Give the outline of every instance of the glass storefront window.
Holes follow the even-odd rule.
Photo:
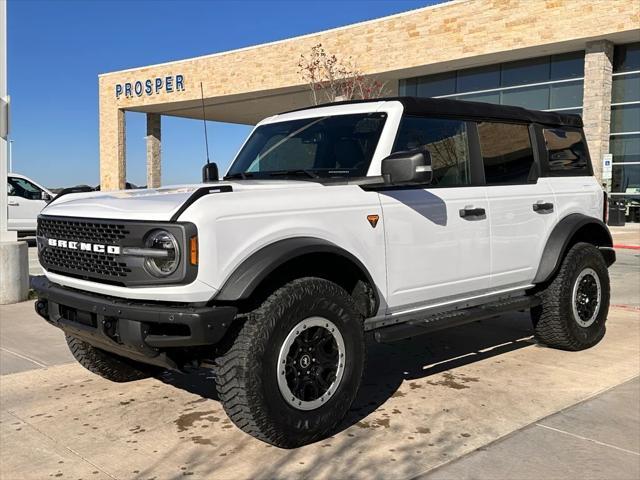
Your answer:
[[[456,90],[458,92],[471,92],[498,88],[500,85],[500,65],[493,65],[491,66],[461,70],[458,72]]]
[[[612,103],[619,103],[636,101],[640,101],[640,73],[636,73],[632,74],[613,76],[612,89]]]
[[[548,108],[554,109],[557,108],[568,108],[582,105],[583,97],[583,81],[578,81],[574,82],[567,82],[552,84],[550,87],[551,91],[550,96],[550,103]]]
[[[449,72],[441,74],[435,75],[419,80],[417,86],[417,95],[423,97],[430,97],[446,95],[455,93],[455,87],[456,77],[455,72]]]
[[[549,85],[540,85],[542,86],[528,87],[520,89],[504,90],[502,93],[502,99],[501,104],[508,105],[520,106],[525,108],[543,110],[549,108]]]
[[[611,133],[632,132],[636,132],[640,131],[640,103],[635,104],[612,106],[611,113]]]
[[[541,57],[539,58],[523,60],[502,64],[501,75],[501,87],[514,86],[548,81],[550,77],[550,64],[549,57]]]
[[[613,162],[640,162],[640,134],[628,135],[612,136],[610,140],[610,152],[613,156]]]
[[[613,68],[614,72],[624,72],[640,70],[640,42],[623,45],[616,45],[614,53],[614,63]]]
[[[551,58],[551,63],[550,80],[560,80],[572,78],[580,78],[584,76],[584,52],[580,51],[581,52],[574,52],[558,55],[553,55]],[[581,99],[580,104],[583,103]]]
[[[561,109],[568,112],[581,114],[583,91],[584,61],[584,51],[579,51],[473,68],[404,80],[400,81],[400,94],[430,97],[437,96],[471,101],[520,106],[527,108],[546,110]],[[530,85],[539,83],[543,85]]]
[[[640,194],[640,165],[630,165],[614,164],[612,167],[612,191],[615,192],[631,194]]]
[[[500,92],[489,92],[485,93],[481,93],[465,95],[460,95],[455,98],[461,100],[481,102],[487,103],[500,104],[501,100],[500,96]]]

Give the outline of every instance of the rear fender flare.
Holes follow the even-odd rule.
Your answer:
[[[538,269],[535,277],[533,283],[541,283],[551,278],[557,271],[561,263],[576,234],[584,227],[589,226],[595,229],[594,231],[598,233],[598,242],[594,244],[601,249],[609,266],[615,259],[615,254],[612,249],[613,244],[611,235],[607,227],[602,221],[597,218],[575,213],[565,217],[555,226],[550,235],[543,251]]]

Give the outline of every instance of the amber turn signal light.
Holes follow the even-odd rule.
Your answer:
[[[190,254],[189,256],[191,265],[197,265],[198,263],[198,236],[194,236],[190,238],[189,246],[189,250]]]
[[[379,216],[374,214],[370,215],[367,215],[367,219],[370,224],[373,227],[371,228],[375,228],[378,222],[379,218]]]

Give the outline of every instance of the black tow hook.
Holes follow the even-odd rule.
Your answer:
[[[40,300],[42,299],[35,301],[35,309],[36,313],[42,317],[47,320],[49,320],[48,313],[48,304],[47,300]]]

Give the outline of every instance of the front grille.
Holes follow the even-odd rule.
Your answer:
[[[172,275],[162,278],[154,277],[145,267],[145,257],[124,253],[127,247],[138,248],[144,247],[145,240],[150,232],[156,229],[166,230],[173,234],[181,246],[183,252],[187,239],[197,235],[197,230],[192,223],[154,222],[139,220],[109,220],[40,215],[38,219],[37,238],[39,259],[44,269],[50,272],[72,277],[98,282],[128,287],[154,285],[188,283],[196,278],[198,268],[182,262],[177,270]]]
[[[53,218],[41,216],[38,220],[39,255],[43,267],[49,271],[86,279],[121,285],[125,284],[134,267],[129,264],[133,259],[125,256],[78,249],[61,248],[47,244],[49,239],[64,240],[78,244],[83,241],[92,245],[96,244],[114,246],[132,245],[139,246],[141,241],[128,224],[97,220]]]
[[[103,275],[117,278],[122,277],[126,277],[131,271],[126,262],[118,261],[115,256],[91,252],[72,250],[63,250],[48,247],[44,249],[42,253],[42,260],[50,269],[67,271],[74,270],[83,272],[89,276]]]
[[[117,245],[130,234],[129,230],[123,224],[109,223],[98,223],[83,221],[76,221],[53,219],[41,218],[38,222],[38,235],[49,238],[65,239],[114,245]]]

